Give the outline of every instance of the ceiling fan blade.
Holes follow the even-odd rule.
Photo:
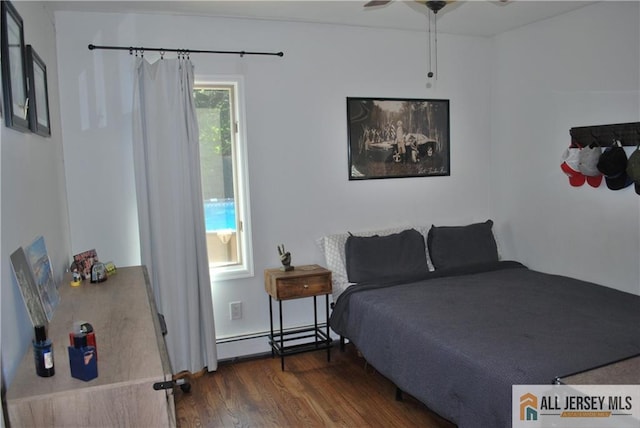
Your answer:
[[[364,5],[364,7],[372,7],[385,5],[391,2],[393,0],[371,0]]]

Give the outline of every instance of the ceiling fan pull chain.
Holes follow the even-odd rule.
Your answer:
[[[428,70],[427,77],[430,78],[433,76],[432,69],[432,65],[431,61],[432,57],[431,46],[431,16],[428,12],[427,14],[428,30]]]
[[[435,77],[437,81],[438,71],[438,48],[437,50],[438,45],[437,24],[437,14],[438,13],[434,12],[434,28],[435,42],[434,46],[435,54]]]

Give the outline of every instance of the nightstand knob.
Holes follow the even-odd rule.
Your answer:
[[[308,289],[309,287],[309,285],[308,284],[304,284],[303,287],[304,289]]]

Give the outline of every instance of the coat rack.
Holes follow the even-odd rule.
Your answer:
[[[570,129],[570,133],[572,141],[572,145],[577,143],[582,147],[586,147],[593,143],[597,143],[602,147],[608,147],[612,145],[615,140],[619,140],[623,146],[637,146],[640,142],[640,122],[634,122],[630,123],[613,124],[579,127],[574,127]]]

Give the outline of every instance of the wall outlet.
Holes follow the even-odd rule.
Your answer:
[[[230,315],[230,319],[233,320],[237,320],[242,318],[242,302],[238,301],[236,302],[231,302],[229,303]]]

